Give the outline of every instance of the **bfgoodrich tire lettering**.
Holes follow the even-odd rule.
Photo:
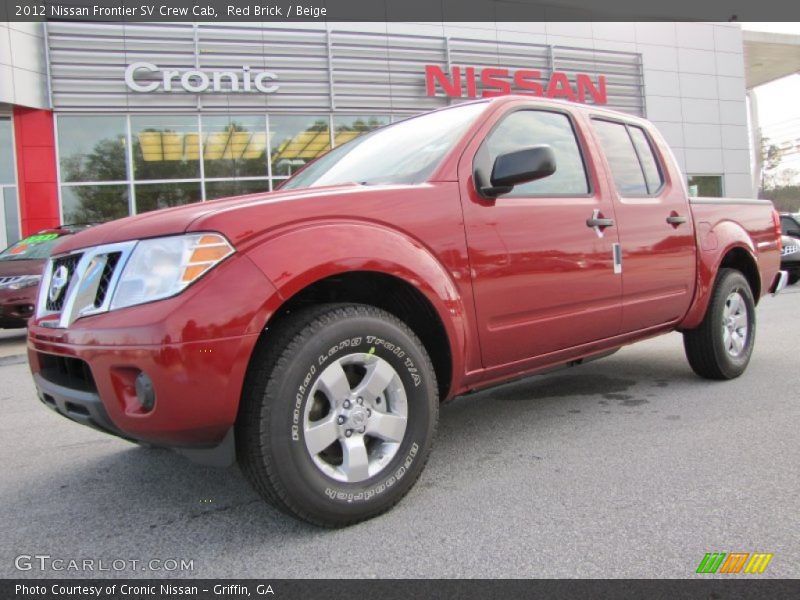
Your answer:
[[[251,362],[237,425],[237,453],[244,472],[261,495],[275,507],[314,524],[333,527],[347,525],[373,517],[389,509],[405,495],[420,475],[428,456],[438,420],[437,384],[431,362],[419,339],[405,324],[385,311],[367,305],[327,305],[298,311],[264,334]],[[386,375],[371,391],[365,387],[374,366],[379,365]],[[328,386],[321,384],[322,373],[340,372],[339,364],[348,378],[332,379]],[[400,425],[391,430],[376,425],[384,415]],[[368,454],[369,468],[350,469],[349,465],[364,458],[364,451]],[[322,425],[328,436],[321,445],[314,442]],[[346,447],[357,448],[348,463]],[[363,450],[357,440],[364,439]]]
[[[698,328],[684,332],[684,345],[687,358],[693,370],[703,378],[721,380],[732,379],[742,374],[748,365],[754,345],[756,329],[755,304],[750,286],[742,273],[736,270],[726,268],[719,271],[708,309],[703,321]]]

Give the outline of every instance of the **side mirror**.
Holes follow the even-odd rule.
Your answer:
[[[510,192],[515,185],[541,179],[552,175],[556,170],[556,162],[554,153],[551,147],[547,145],[539,145],[503,154],[496,157],[490,178],[491,186],[482,187],[481,191],[488,196],[495,196]]]

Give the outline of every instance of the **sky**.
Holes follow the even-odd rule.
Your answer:
[[[756,93],[758,101],[759,123],[765,136],[774,139],[778,137],[783,138],[800,138],[800,75],[795,74],[756,88]],[[762,31],[800,35],[800,22],[790,23],[742,23],[742,29],[747,30]],[[800,170],[800,154],[795,154],[782,160],[781,168],[790,168]]]

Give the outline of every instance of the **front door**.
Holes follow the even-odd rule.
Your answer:
[[[586,221],[594,216],[614,221],[614,209],[606,182],[598,179],[583,136],[568,113],[555,110],[511,109],[501,117],[473,156],[466,152],[460,167],[472,169],[473,177],[461,177],[463,205],[483,363],[486,368],[517,362],[615,335],[620,329],[621,277],[614,269],[613,250],[618,240],[615,227],[590,227]],[[486,180],[497,155],[541,144],[552,147],[556,160],[556,173],[544,179],[516,186],[511,192],[495,198],[487,198],[476,189],[482,179]]]

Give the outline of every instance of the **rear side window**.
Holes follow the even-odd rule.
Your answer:
[[[649,194],[654,194],[660,189],[663,182],[660,169],[657,160],[650,143],[645,133],[641,128],[633,126],[628,126],[628,130],[639,158],[644,174]]]
[[[581,152],[570,121],[566,115],[560,113],[534,110],[521,110],[510,114],[491,132],[480,153],[484,169],[488,175],[498,155],[537,145],[549,145],[553,150],[556,161],[556,172],[548,177],[516,186],[508,196],[581,196],[589,193],[589,186]]]
[[[646,196],[656,193],[663,181],[657,160],[643,130],[637,127],[601,120],[595,120],[594,125],[611,170],[617,189],[622,196]]]

